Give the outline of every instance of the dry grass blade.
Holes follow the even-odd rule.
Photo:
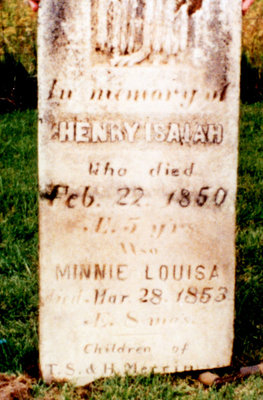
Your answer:
[[[0,373],[0,400],[23,400],[28,399],[30,395],[30,391],[32,387],[32,379],[25,375],[19,375],[19,376]]]

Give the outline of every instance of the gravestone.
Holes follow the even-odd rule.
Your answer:
[[[235,251],[235,210],[239,100],[240,2],[235,0],[117,0],[44,0],[39,11],[39,116],[40,266],[40,365],[45,381],[69,379],[79,385],[87,384],[97,378],[114,374],[166,373],[228,366],[231,360],[233,333]]]

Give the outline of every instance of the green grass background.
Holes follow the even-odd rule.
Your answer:
[[[37,349],[37,328],[38,290],[37,261],[38,241],[37,234],[38,230],[37,181],[37,170],[36,125],[37,115],[34,110],[21,113],[5,114],[0,117],[0,226],[0,311],[0,340],[7,340],[0,347],[0,371],[23,370],[31,353]]]
[[[37,190],[37,113],[33,109],[25,112],[16,112],[0,116],[0,252],[0,371],[36,373],[38,362],[38,225]],[[243,365],[256,364],[263,360],[263,254],[262,250],[263,238],[263,162],[262,158],[263,144],[263,103],[259,103],[252,105],[241,105],[238,193],[237,200],[237,237],[236,242],[237,254],[236,300],[235,340],[233,362],[234,370]],[[263,384],[261,377],[251,378],[244,384],[238,385],[234,384],[223,387],[219,392],[212,388],[206,391],[192,383],[191,378],[186,375],[183,380],[169,375],[161,376],[155,376],[132,378],[131,377],[106,379],[95,383],[88,389],[89,398],[114,399],[169,399],[175,396],[200,399],[240,399],[263,399]],[[41,398],[52,393],[50,398],[55,399],[56,392],[51,392],[55,389],[38,383],[34,388],[35,398]],[[69,385],[65,385],[58,389],[60,398],[83,398]]]

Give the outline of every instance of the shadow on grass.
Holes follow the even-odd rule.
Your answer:
[[[16,62],[13,56],[8,53],[7,52],[0,63],[0,74],[1,78],[0,83],[0,114],[11,112],[15,110],[35,109],[37,105],[37,78],[29,74],[20,62]]]
[[[241,60],[241,100],[243,103],[252,104],[258,102],[263,101],[263,74],[260,74],[259,70],[252,65],[248,60],[244,53]]]

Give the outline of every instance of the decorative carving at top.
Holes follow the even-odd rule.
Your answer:
[[[142,62],[147,59],[152,55],[161,54],[165,59],[176,55],[186,50],[189,42],[190,22],[191,16],[202,7],[202,0],[94,0],[93,5],[93,41],[97,56],[110,56],[112,66],[132,66]]]

